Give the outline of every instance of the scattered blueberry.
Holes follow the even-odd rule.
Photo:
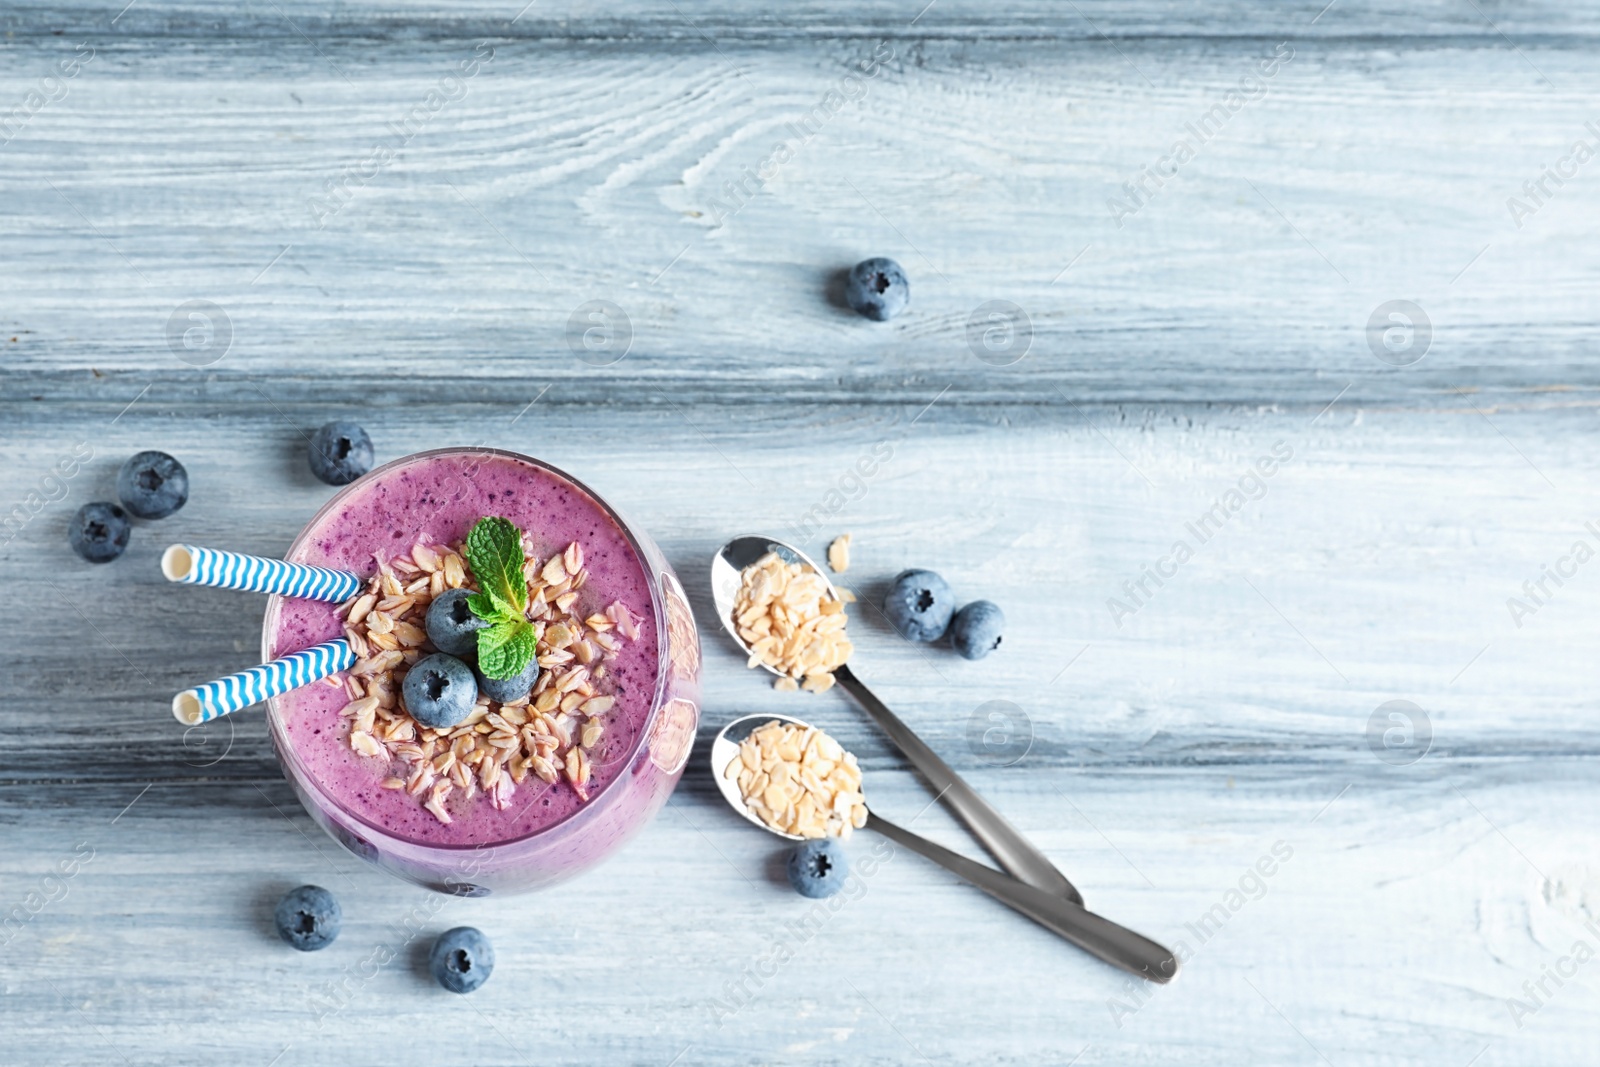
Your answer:
[[[274,917],[277,930],[282,939],[296,949],[307,952],[319,950],[331,943],[339,934],[342,921],[342,910],[336,898],[326,889],[316,885],[304,885],[287,892],[277,904]]]
[[[538,663],[536,659],[530,661],[521,673],[510,679],[492,679],[478,672],[478,684],[480,692],[488,696],[491,700],[501,703],[507,703],[528,697],[533,685],[537,680],[540,668]]]
[[[953,594],[944,579],[933,571],[914,569],[901,572],[895,579],[884,603],[884,611],[894,628],[907,639],[925,642],[937,641],[947,631],[954,608]]]
[[[117,479],[117,492],[124,508],[135,516],[146,519],[161,519],[169,516],[183,507],[188,498],[189,487],[186,469],[177,459],[163,452],[151,450],[141,452],[129,458],[120,468]]]
[[[903,311],[909,301],[909,283],[900,265],[892,259],[878,257],[862,261],[854,266],[849,273],[846,284],[846,298],[851,308],[866,317],[884,322]]]
[[[483,933],[475,928],[462,926],[446,931],[436,940],[430,953],[429,966],[433,976],[445,990],[461,994],[473,992],[484,984],[492,974],[495,958],[492,946]]]
[[[965,605],[955,613],[950,623],[949,632],[954,649],[966,659],[975,660],[983,658],[1000,646],[1005,622],[1004,614],[998,606],[988,600],[978,600]]]
[[[131,524],[126,512],[116,504],[105,502],[86,503],[75,513],[68,530],[69,542],[74,551],[84,559],[92,563],[106,563],[120,556],[126,548],[131,534]]]
[[[477,632],[489,624],[471,612],[467,602],[472,593],[469,589],[449,589],[432,601],[427,611],[425,627],[429,638],[439,651],[455,656],[462,656],[476,651]]]
[[[374,455],[373,445],[366,431],[352,421],[340,420],[325,424],[313,435],[308,453],[309,464],[312,472],[319,480],[331,485],[345,485],[364,475],[372,466]]]
[[[477,698],[477,688],[472,668],[456,657],[436,652],[418,661],[406,675],[403,684],[403,693],[406,709],[416,721],[426,727],[440,729],[457,725],[471,713]]]
[[[836,838],[821,838],[807,841],[797,846],[790,854],[787,864],[787,872],[791,885],[803,896],[816,899],[829,897],[840,891],[849,873],[848,857]]]

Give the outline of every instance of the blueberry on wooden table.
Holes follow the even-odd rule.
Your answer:
[[[91,563],[106,563],[119,557],[127,547],[131,534],[131,522],[124,509],[110,502],[94,502],[83,505],[73,516],[68,529],[69,544],[80,557]]]
[[[877,257],[862,261],[854,266],[847,276],[845,290],[846,299],[851,308],[866,317],[883,322],[900,313],[909,304],[909,284],[902,267],[892,259]]]
[[[189,496],[189,484],[186,470],[180,462],[170,455],[160,451],[148,450],[136,454],[124,462],[117,476],[117,491],[123,507],[137,517],[148,519],[161,519],[169,516],[183,507]]]
[[[346,485],[367,473],[372,467],[374,455],[373,445],[365,430],[352,421],[338,420],[323,425],[313,436],[308,449],[308,459],[311,471],[320,480],[331,485]]]
[[[1005,622],[1004,614],[998,606],[988,600],[978,600],[965,605],[954,614],[949,627],[949,633],[953,648],[966,659],[975,660],[983,658],[1000,646]]]
[[[283,940],[300,951],[315,951],[324,948],[338,936],[342,922],[342,910],[336,898],[327,889],[314,885],[303,885],[287,892],[277,904],[274,917],[277,930]]]
[[[937,641],[947,631],[954,609],[953,594],[944,579],[935,572],[920,569],[902,571],[894,580],[884,602],[884,612],[893,627],[904,637],[910,640],[925,642]]]
[[[480,930],[470,927],[458,927],[447,931],[438,938],[430,952],[429,966],[432,976],[446,990],[461,994],[470,993],[482,986],[492,974],[495,958],[491,943]]]
[[[830,897],[840,891],[849,873],[848,857],[837,838],[821,838],[806,841],[795,847],[790,854],[787,863],[787,871],[790,883],[802,896],[815,899]]]

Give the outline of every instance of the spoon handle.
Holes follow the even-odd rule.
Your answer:
[[[887,707],[846,665],[835,669],[834,678],[861,705],[889,739],[936,790],[942,803],[961,821],[1005,870],[1017,879],[1051,895],[1061,897],[1081,907],[1084,901],[1080,893],[1056,867]]]
[[[1178,971],[1179,961],[1173,952],[1158,943],[1060,897],[1028,885],[885,820],[870,813],[866,826],[928,859],[1096,957],[1133,974],[1161,984],[1171,981]]]

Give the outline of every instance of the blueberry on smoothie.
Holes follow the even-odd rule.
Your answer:
[[[124,508],[135,516],[146,519],[160,519],[171,515],[184,506],[188,498],[189,487],[186,469],[173,457],[163,452],[152,450],[138,453],[128,459],[120,468],[117,479],[117,492]]]
[[[884,603],[884,612],[895,629],[906,639],[924,642],[936,641],[947,631],[954,609],[953,595],[946,581],[936,573],[928,570],[914,569],[901,572],[894,581]]]
[[[461,994],[470,993],[482,986],[492,974],[495,958],[491,943],[480,930],[470,927],[456,927],[440,935],[430,952],[429,963],[430,972],[444,989]]]
[[[488,677],[479,670],[477,677],[479,691],[498,703],[511,703],[528,697],[540,671],[538,661],[534,659],[517,675],[509,679],[496,679]]]
[[[848,859],[840,842],[834,838],[822,838],[807,841],[799,845],[791,852],[787,862],[787,872],[791,885],[803,896],[815,899],[830,897],[840,891],[849,873]]]
[[[296,949],[307,952],[319,950],[331,943],[339,934],[342,922],[342,910],[336,898],[326,889],[316,885],[304,885],[287,892],[277,904],[274,917],[277,930],[282,939]]]
[[[120,556],[127,547],[131,533],[131,523],[125,511],[117,505],[109,502],[96,502],[83,505],[74,515],[68,529],[69,544],[80,557],[91,563],[106,563]]]
[[[365,430],[352,421],[340,420],[324,424],[313,436],[307,453],[311,471],[320,480],[331,485],[345,485],[364,475],[372,467],[374,455],[373,445]]]
[[[975,660],[983,658],[1000,646],[1005,622],[1004,614],[998,606],[988,600],[979,600],[968,604],[959,609],[952,618],[949,629],[952,645],[956,651],[966,659]]]
[[[465,656],[475,651],[478,631],[490,625],[470,610],[467,601],[472,594],[470,590],[459,588],[446,591],[431,602],[426,613],[425,626],[429,638],[439,651],[454,656]]]
[[[476,703],[478,692],[472,668],[456,657],[436,652],[418,661],[405,676],[402,688],[406,709],[417,722],[428,728],[439,729],[455,726],[467,718]]]
[[[845,290],[846,299],[852,309],[864,316],[879,321],[885,321],[900,313],[909,304],[909,283],[900,265],[892,259],[876,257],[857,263],[848,274]]]

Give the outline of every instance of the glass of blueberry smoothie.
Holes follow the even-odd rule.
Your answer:
[[[530,457],[492,449],[442,449],[412,455],[378,468],[337,493],[307,525],[286,554],[290,561],[356,572],[367,584],[354,600],[339,605],[273,596],[265,616],[262,655],[270,659],[344,635],[358,656],[353,668],[268,701],[268,720],[281,767],[312,817],[352,852],[407,880],[458,896],[539,888],[580,872],[616,850],[660,809],[682,774],[698,725],[700,650],[697,630],[677,578],[651,539],[575,479]]]

